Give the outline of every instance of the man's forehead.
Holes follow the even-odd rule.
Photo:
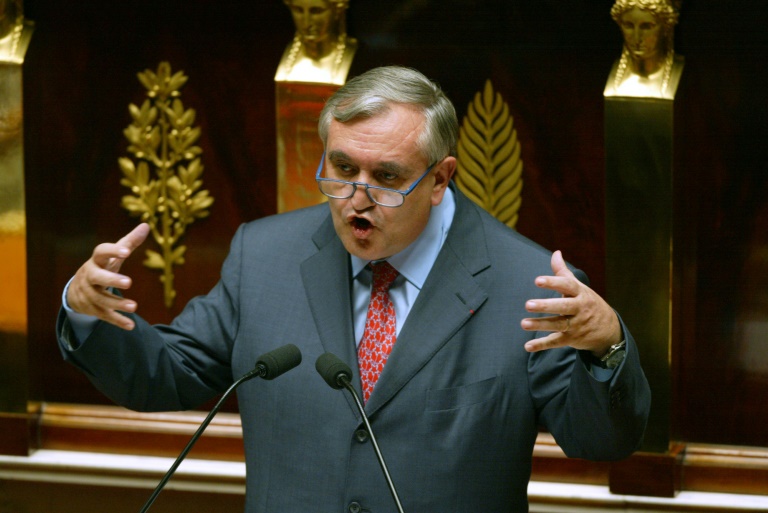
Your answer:
[[[427,158],[423,153],[421,141],[425,127],[425,114],[414,105],[395,103],[385,110],[377,112],[370,116],[359,116],[346,120],[331,119],[325,143],[325,151],[330,161],[345,160],[352,163],[358,160],[366,160],[369,168],[374,166],[382,169],[399,170],[409,169],[414,166],[419,167],[420,163],[416,162]]]

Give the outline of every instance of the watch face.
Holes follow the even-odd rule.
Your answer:
[[[614,352],[609,356],[605,362],[606,368],[614,368],[618,367],[623,360],[625,356],[626,352],[623,348]]]

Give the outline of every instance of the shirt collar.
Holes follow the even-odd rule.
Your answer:
[[[421,289],[436,259],[449,231],[455,212],[455,200],[454,195],[450,188],[446,188],[446,192],[440,204],[432,208],[428,222],[424,229],[417,239],[402,251],[390,257],[386,260],[409,282],[419,289]],[[352,277],[354,280],[359,274],[370,262],[350,254]]]

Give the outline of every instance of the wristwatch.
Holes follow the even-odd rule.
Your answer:
[[[600,358],[593,358],[593,363],[600,367],[608,369],[613,369],[619,366],[623,360],[626,354],[626,340],[621,340],[620,342],[611,346],[606,354]]]

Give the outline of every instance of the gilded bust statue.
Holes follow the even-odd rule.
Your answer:
[[[614,65],[605,88],[605,96],[622,96],[673,99],[678,85],[684,61],[674,50],[674,27],[678,23],[680,0],[617,0],[611,10],[611,16],[621,30],[623,38],[623,48],[621,57]]]
[[[357,44],[355,39],[348,37],[346,31],[346,10],[350,0],[283,0],[290,11],[296,28],[294,39],[286,48],[275,76],[275,81],[322,83],[344,85]]]
[[[24,20],[23,13],[22,0],[0,0],[0,62],[6,62],[19,63],[23,62],[24,55],[26,51],[32,31],[31,23]]]

